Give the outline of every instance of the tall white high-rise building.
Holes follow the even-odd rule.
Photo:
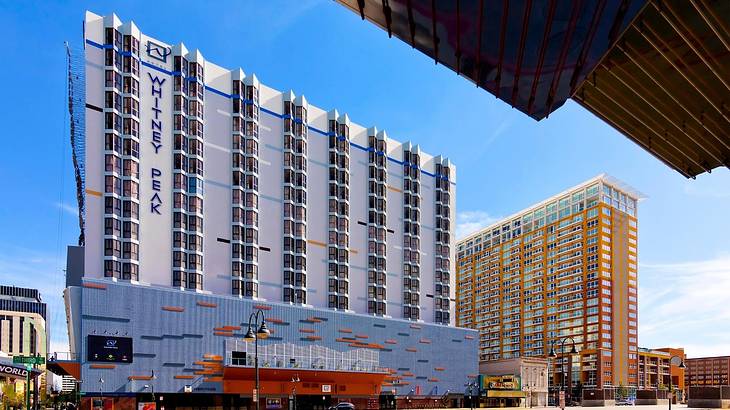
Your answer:
[[[132,22],[123,23],[114,15],[103,17],[88,13],[85,20],[86,56],[86,151],[83,160],[85,188],[85,278],[102,278],[264,300],[445,324],[453,323],[454,250],[451,236],[455,196],[455,167],[446,157],[424,153],[417,144],[396,142],[381,130],[356,124],[343,112],[318,108],[291,91],[281,92],[261,84],[256,76],[239,69],[227,69],[211,63],[197,50],[189,50],[182,44],[171,45],[141,33]]]

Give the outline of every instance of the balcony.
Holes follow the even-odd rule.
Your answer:
[[[302,346],[289,343],[279,343],[260,346],[258,350],[259,368],[265,368],[284,369],[337,371],[371,373],[386,373],[386,369],[379,366],[379,351],[367,348],[357,348],[347,351],[341,352],[318,345]],[[226,352],[225,365],[232,367],[254,367],[254,343],[237,340],[226,340]]]

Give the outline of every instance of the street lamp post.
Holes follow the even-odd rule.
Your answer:
[[[248,342],[254,342],[255,346],[255,355],[254,359],[255,367],[255,388],[256,410],[259,410],[259,375],[258,352],[258,339],[267,339],[270,334],[265,322],[264,312],[260,309],[258,309],[249,315],[248,330],[243,339]],[[254,333],[252,329],[258,327],[257,333]],[[260,317],[260,326],[259,323],[259,315]]]
[[[102,410],[104,409],[103,388],[104,381],[103,378],[100,378],[99,381],[99,385],[100,385],[99,389],[100,395],[100,401]]]
[[[679,369],[685,369],[686,367],[683,358],[675,355],[671,357],[670,356],[669,365],[670,363],[669,372],[669,395],[668,399],[669,405],[669,410],[673,409],[672,408],[672,399],[673,395],[672,388],[672,380],[671,369],[672,361],[675,357],[676,358],[680,360],[680,364],[678,366]]]
[[[145,390],[149,389],[151,391],[152,401],[156,402],[154,391],[154,381],[156,378],[155,373],[154,375],[154,370],[151,370],[150,384],[144,385]]]
[[[291,410],[296,410],[297,405],[296,402],[296,383],[300,381],[298,375],[295,375],[292,379],[293,387],[292,391],[293,401],[293,409]]]
[[[467,389],[467,391],[469,395],[470,406],[470,410],[474,408],[474,390],[476,387],[477,391],[477,398],[479,395],[478,386],[477,382],[471,382],[467,384],[466,383]]]
[[[575,341],[571,336],[567,336],[562,338],[560,342],[561,362],[561,374],[562,376],[561,391],[565,392],[566,371],[563,366],[562,360],[564,360],[565,353],[564,350],[565,342],[569,340],[571,341],[571,349],[570,354],[572,355],[578,353],[575,347]],[[555,359],[557,356],[553,346],[557,343],[556,342],[555,340],[551,342],[551,349],[549,353],[549,357]]]

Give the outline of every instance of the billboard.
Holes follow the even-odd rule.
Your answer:
[[[128,337],[119,337],[92,335],[88,335],[87,346],[87,360],[98,362],[111,362],[132,363],[133,359],[133,339]]]
[[[520,379],[518,376],[511,375],[493,376],[488,376],[480,375],[480,389],[485,390],[521,390]]]

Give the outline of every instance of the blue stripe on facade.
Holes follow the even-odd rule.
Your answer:
[[[260,110],[265,113],[271,115],[280,119],[284,116],[273,111],[267,109],[263,107],[260,107]]]
[[[260,194],[261,199],[265,199],[273,202],[282,203],[283,201],[282,199],[266,195]]]
[[[88,39],[86,39],[86,43],[97,48],[102,49],[113,49],[113,45],[109,44],[110,45],[104,45],[100,44]]]
[[[140,60],[141,64],[148,67],[169,75],[180,75],[180,72],[175,72],[167,70],[144,61]],[[226,98],[238,98],[238,95],[231,95],[207,85],[203,85],[205,89]],[[283,114],[279,114],[273,111],[260,106],[260,110],[265,113],[280,119],[286,118]],[[95,47],[102,49],[114,48],[112,45],[102,45],[86,38],[86,43]],[[316,133],[326,136],[330,135],[330,133],[323,131],[309,125],[308,128]],[[351,146],[368,152],[369,149],[356,143],[350,142]],[[436,175],[420,168],[422,173],[431,177],[436,177]],[[393,158],[387,157],[388,160],[403,165],[403,162]],[[252,103],[248,100],[245,100],[244,103]],[[454,181],[450,184],[456,185]]]
[[[209,179],[205,179],[204,182],[205,184],[209,184],[211,185],[229,189],[231,188],[231,185],[229,184],[216,181]]]
[[[327,137],[328,133],[317,128],[312,126],[308,126],[308,129],[320,134]]]
[[[207,90],[219,95],[227,98],[231,98],[232,96],[229,94],[223,92],[207,85],[205,85],[205,90]]]
[[[173,72],[144,61],[141,61],[141,64],[144,66],[151,68],[168,75],[173,75]]]

